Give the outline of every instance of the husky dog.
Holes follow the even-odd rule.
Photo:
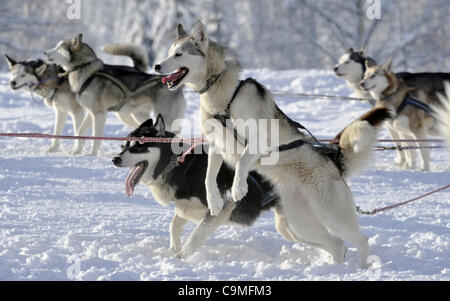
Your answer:
[[[450,74],[428,74],[427,78],[427,82],[421,81],[422,85],[411,85],[406,81],[396,75],[392,70],[392,58],[385,65],[381,66],[376,65],[372,66],[368,66],[364,78],[361,82],[361,88],[371,94],[377,101],[376,105],[392,109],[396,114],[395,118],[388,121],[386,126],[391,136],[395,139],[425,139],[431,136],[440,136],[439,132],[437,128],[437,122],[432,113],[431,106],[439,106],[440,102],[437,95],[438,92],[444,93],[444,84],[443,79]],[[398,158],[400,164],[407,168],[411,169],[415,168],[416,161],[414,153],[410,151],[405,151],[405,155]],[[429,171],[430,167],[430,155],[428,149],[419,149],[422,160],[421,170]]]
[[[367,65],[374,65],[377,63],[373,59],[364,55],[365,50],[362,47],[359,51],[354,51],[353,48],[350,48],[347,53],[341,56],[337,64],[335,65],[334,70],[335,74],[340,78],[344,79],[351,88],[352,88],[359,98],[367,99],[372,106],[376,105],[375,104],[375,100],[371,98],[370,94],[367,93],[361,89],[360,84],[365,72]]]
[[[365,55],[364,49],[355,52],[351,47],[348,52],[342,56],[334,69],[337,76],[345,80],[358,96],[362,98],[369,99],[370,103],[373,107],[377,101],[372,98],[371,94],[363,89],[360,84],[364,77],[365,72],[369,68],[377,65],[375,60]],[[428,95],[443,91],[443,82],[450,79],[450,73],[417,73],[401,72],[394,74],[397,78],[405,82],[408,87],[423,91]],[[396,164],[408,168],[413,168],[412,163],[415,159],[416,152],[413,150],[397,151]],[[397,131],[391,125],[393,121],[385,126],[391,138],[396,140],[405,135]]]
[[[240,67],[236,59],[228,56],[224,47],[208,39],[203,23],[198,21],[189,36],[181,25],[178,25],[178,39],[171,47],[167,58],[155,66],[155,70],[162,73],[175,72],[164,79],[170,89],[176,89],[185,84],[200,93],[200,109],[203,133],[211,144],[208,159],[208,167],[205,181],[208,206],[212,215],[220,215],[224,202],[216,181],[217,176],[224,160],[236,170],[231,193],[234,201],[240,201],[248,192],[247,177],[249,171],[254,169],[270,180],[279,196],[288,227],[296,238],[312,246],[324,249],[331,254],[336,262],[343,262],[346,251],[344,240],[349,241],[356,246],[359,252],[362,266],[366,267],[369,254],[368,240],[360,231],[352,195],[345,178],[366,165],[376,138],[379,127],[390,115],[386,108],[377,108],[348,126],[340,135],[340,145],[322,145],[300,130],[302,126],[289,118],[278,108],[268,90],[253,79],[239,81]],[[258,139],[249,135],[247,127],[228,127],[239,123],[264,120],[278,120],[279,130],[276,134],[279,142],[273,146],[271,131],[257,133],[267,138],[268,147],[254,154],[251,150],[258,149]],[[271,165],[263,165],[262,160],[272,153],[278,153],[278,161]],[[232,139],[236,150],[231,152],[226,139]]]
[[[175,207],[175,214],[170,225],[170,249],[179,257],[186,257],[194,253],[209,236],[221,225],[225,224],[249,226],[256,220],[261,211],[272,208],[275,212],[276,227],[279,233],[288,240],[295,240],[286,225],[285,219],[280,207],[278,197],[272,190],[272,185],[256,172],[252,172],[247,179],[249,190],[243,200],[235,205],[232,201],[228,202],[218,216],[212,216],[208,211],[204,182],[206,175],[208,159],[207,153],[198,153],[194,150],[186,156],[184,162],[178,162],[179,155],[174,154],[169,143],[151,143],[127,142],[122,145],[122,151],[111,160],[116,167],[130,167],[131,171],[126,180],[126,192],[128,196],[132,195],[137,184],[141,183],[149,186],[156,201],[165,207],[174,201]],[[160,114],[155,123],[150,119],[142,124],[139,128],[132,132],[128,137],[153,137],[174,138],[175,134],[165,130],[165,124]],[[234,171],[225,164],[221,165],[217,179],[221,196],[226,199],[232,186],[234,175]],[[189,220],[199,224],[183,247],[181,247],[181,235],[184,227]],[[183,148],[183,144],[177,146]],[[184,144],[185,148],[190,146]]]
[[[61,135],[63,131],[64,125],[69,114],[71,118],[73,126],[74,133],[77,133],[78,128],[82,122],[84,113],[82,108],[76,101],[75,93],[71,92],[67,77],[60,77],[57,75],[63,71],[60,67],[54,64],[50,64],[38,59],[34,59],[18,62],[7,55],[5,55],[10,71],[10,85],[13,90],[27,87],[39,95],[44,98],[44,102],[48,107],[53,108],[55,116],[54,135]],[[51,152],[55,152],[59,150],[59,139],[53,139],[51,146],[47,151]]]
[[[78,102],[88,113],[84,119],[76,135],[84,135],[93,124],[92,132],[93,136],[102,136],[108,111],[113,111],[124,124],[136,128],[143,122],[148,119],[151,111],[155,114],[162,114],[168,124],[172,125],[173,120],[181,118],[184,114],[186,104],[182,91],[172,92],[168,91],[161,82],[161,76],[148,74],[131,67],[123,66],[106,65],[98,58],[90,46],[82,41],[82,35],[80,34],[71,39],[60,41],[54,48],[44,52],[50,62],[61,65],[67,75],[72,92],[76,93]],[[72,154],[79,154],[83,147],[83,140],[77,140]],[[90,153],[92,155],[97,155],[100,145],[100,141],[94,141]]]

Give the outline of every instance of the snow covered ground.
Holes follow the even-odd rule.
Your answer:
[[[356,249],[350,245],[345,264],[333,264],[330,256],[322,251],[297,243],[287,242],[275,231],[273,213],[267,211],[251,228],[222,227],[206,242],[199,252],[184,260],[175,259],[169,251],[169,223],[173,214],[173,206],[165,208],[157,204],[146,186],[138,186],[132,199],[125,196],[124,181],[128,170],[114,168],[110,160],[119,149],[120,142],[103,142],[99,157],[81,156],[70,156],[65,153],[72,147],[72,141],[62,141],[62,152],[49,154],[45,152],[51,141],[42,140],[0,138],[0,280],[309,280],[450,280],[450,190],[439,193],[400,208],[373,216],[360,216],[362,231],[369,237],[372,254],[377,256],[375,265],[367,270],[359,269]],[[448,184],[450,178],[448,150],[432,150],[432,172],[406,171],[394,166],[395,152],[377,152],[375,161],[366,172],[351,179],[350,184],[354,194],[356,204],[367,210],[405,200]],[[276,98],[280,106],[291,118],[299,121],[320,138],[331,137],[369,107],[367,103],[309,98]],[[28,92],[12,92],[8,86],[0,85],[0,132],[32,132],[53,133],[53,112],[41,104],[33,102]],[[271,89],[347,96],[352,94],[349,88],[329,71],[299,70],[276,72],[264,69],[247,71],[243,75],[254,77]],[[124,136],[130,131],[112,113],[108,118],[105,135]],[[188,102],[187,125],[198,122],[198,95],[191,93],[186,95]],[[185,239],[193,228],[191,223],[183,234]],[[9,76],[4,73],[0,75],[0,82],[6,82]],[[63,133],[73,134],[69,122]],[[185,136],[199,134],[198,130],[193,133],[187,132]],[[381,136],[387,138],[385,131]]]

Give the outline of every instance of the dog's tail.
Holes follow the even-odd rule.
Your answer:
[[[342,155],[342,167],[345,177],[349,177],[358,172],[360,172],[367,168],[371,161],[373,150],[377,141],[378,132],[385,121],[393,117],[393,114],[386,108],[382,107],[378,107],[372,109],[354,121],[336,136],[335,139],[339,139],[339,145]]]
[[[433,115],[438,121],[438,129],[441,136],[450,144],[450,82],[444,82],[445,92],[445,96],[438,92],[438,97],[441,103],[432,107],[433,111],[434,111]]]
[[[116,44],[111,44],[103,46],[102,49],[104,52],[112,55],[127,56],[131,58],[133,62],[133,66],[138,69],[145,72],[147,69],[149,63],[147,54],[145,50],[140,46],[128,43],[120,43]]]

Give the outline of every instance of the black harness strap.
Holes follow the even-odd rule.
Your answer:
[[[396,114],[399,115],[404,109],[408,104],[413,106],[423,111],[428,114],[432,114],[434,112],[433,111],[430,106],[422,102],[412,98],[411,98],[408,94],[399,106],[398,106],[396,110]]]

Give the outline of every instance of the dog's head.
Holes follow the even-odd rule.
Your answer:
[[[163,83],[167,84],[168,88],[171,90],[175,90],[184,84],[193,87],[198,86],[200,81],[207,75],[207,63],[205,57],[208,49],[209,41],[206,35],[206,29],[201,21],[197,21],[197,22],[189,36],[186,32],[181,24],[178,25],[177,30],[178,39],[169,49],[168,57],[163,60],[160,64],[155,65],[155,71],[164,74],[171,74],[163,78]]]
[[[75,38],[60,41],[54,48],[44,51],[44,54],[47,58],[49,62],[62,66],[66,71],[71,69],[76,66],[81,64],[91,62],[97,58],[95,53],[90,46],[82,42],[83,35],[81,33],[74,37]]]
[[[353,48],[350,48],[347,53],[341,56],[338,62],[334,68],[335,74],[339,77],[350,82],[354,82],[358,83],[363,79],[364,73],[366,69],[366,64],[372,65],[376,64],[374,60],[365,56],[363,48],[358,51],[354,51]]]
[[[23,87],[35,87],[44,73],[47,67],[46,63],[39,59],[32,59],[25,61],[18,62],[7,55],[4,56],[8,64],[10,72],[10,85],[13,90],[19,89]]]
[[[360,87],[365,91],[371,94],[374,98],[378,99],[383,92],[389,87],[391,82],[390,78],[394,76],[392,69],[392,59],[390,59],[382,66],[377,65],[373,66],[366,66],[367,68],[363,79],[360,83]]]
[[[112,161],[116,167],[128,167],[131,169],[126,181],[126,192],[128,196],[132,195],[136,186],[141,180],[148,184],[154,181],[159,176],[169,163],[172,155],[171,144],[169,143],[147,142],[142,144],[138,141],[128,141],[123,143],[121,152],[114,157]],[[151,137],[174,138],[174,134],[165,130],[165,125],[162,116],[159,114],[155,123],[150,119],[141,124],[137,129],[128,135],[128,137]]]

